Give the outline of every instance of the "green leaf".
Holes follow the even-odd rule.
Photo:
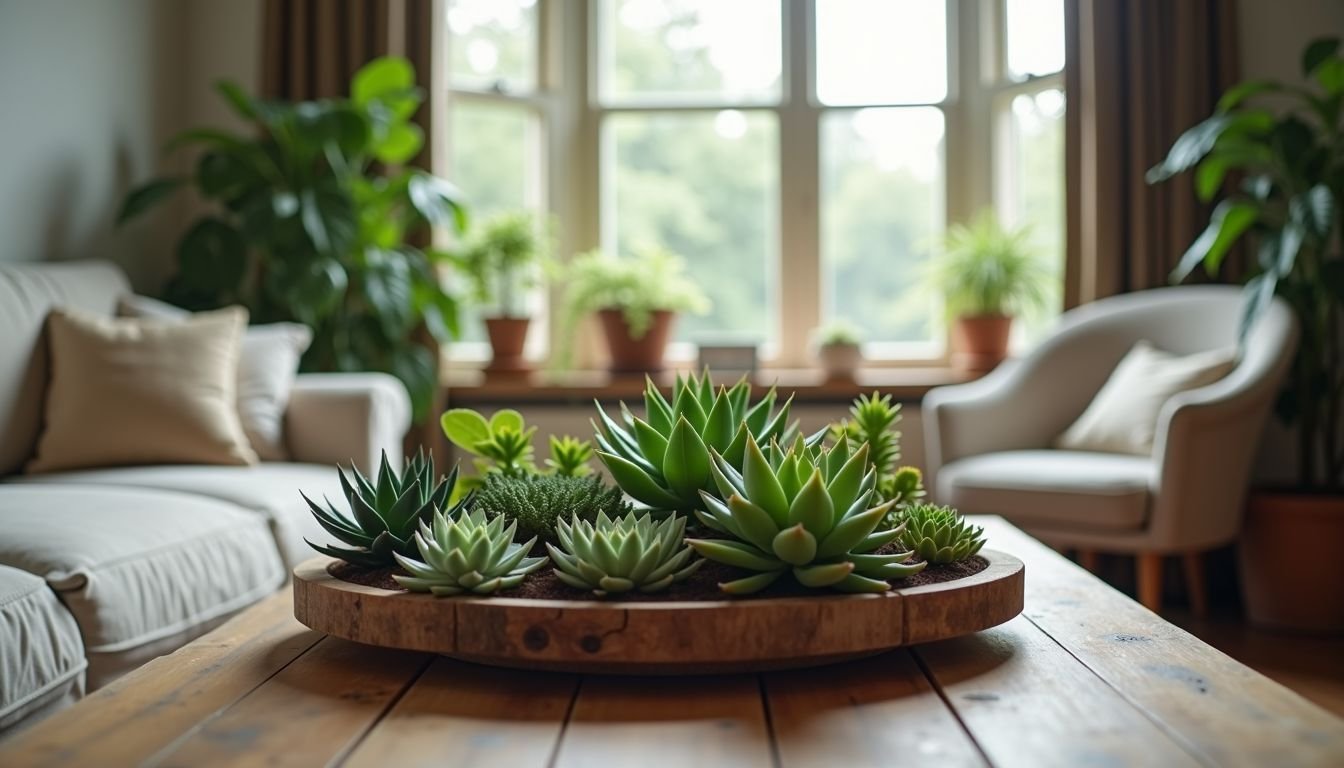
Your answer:
[[[734,493],[729,498],[727,506],[731,511],[732,522],[736,525],[743,538],[763,551],[769,551],[780,528],[765,511],[758,506]]]
[[[423,145],[424,138],[422,128],[412,123],[400,123],[389,126],[384,136],[373,144],[373,154],[381,162],[392,165],[400,165],[410,160],[419,153]]]
[[[457,187],[445,180],[423,172],[416,172],[409,178],[407,188],[408,199],[417,212],[434,226],[441,228],[451,228],[460,233],[466,231],[468,223],[467,211],[464,205],[464,195]]]
[[[780,529],[788,525],[789,503],[777,478],[755,440],[748,440],[744,459],[743,480],[748,499],[767,511]]]
[[[721,539],[707,540],[688,539],[686,542],[699,554],[707,559],[744,569],[762,571],[776,571],[786,568],[784,563],[757,550],[748,544]]]
[[[241,234],[231,225],[224,221],[213,217],[207,217],[198,221],[184,236],[179,244],[177,252],[179,267],[178,279],[186,286],[208,292],[236,295],[246,270],[246,245]]]
[[[676,510],[683,506],[682,501],[657,485],[650,476],[633,463],[615,454],[598,450],[597,455],[607,468],[613,479],[627,495],[655,509]]]
[[[404,92],[415,87],[415,74],[413,65],[406,58],[397,56],[386,56],[371,61],[356,72],[351,82],[351,98],[357,106],[365,107],[378,100]]]
[[[820,588],[835,585],[850,575],[854,568],[854,564],[846,561],[831,563],[794,568],[793,573],[796,580],[805,587]]]
[[[1304,77],[1311,77],[1319,66],[1337,55],[1341,42],[1339,38],[1330,37],[1317,39],[1311,42],[1304,51],[1302,59],[1302,73]]]
[[[150,181],[132,190],[125,198],[115,223],[120,225],[138,216],[176,191],[186,181],[179,177],[169,177]]]
[[[521,413],[514,409],[502,409],[492,414],[489,424],[489,428],[492,433],[497,433],[507,429],[517,432],[522,432],[525,428],[525,422]]]
[[[842,513],[850,508],[858,497],[860,486],[867,469],[869,452],[869,443],[864,443],[831,477],[827,490],[834,509]],[[832,448],[832,454],[836,453],[839,448]]]
[[[794,498],[789,510],[788,523],[796,525],[800,524],[813,536],[818,540],[826,536],[833,528],[835,516],[835,508],[826,490],[820,471],[815,469]]]
[[[252,98],[245,93],[240,86],[230,81],[217,81],[214,86],[216,92],[220,94],[235,112],[241,117],[250,121],[258,120],[258,112],[257,107]]]
[[[1165,159],[1148,171],[1145,178],[1149,184],[1160,182],[1192,167],[1201,160],[1212,148],[1217,139],[1233,120],[1229,115],[1215,114],[1184,132],[1173,145]]]
[[[800,523],[778,533],[772,543],[772,550],[779,559],[791,565],[798,566],[809,564],[814,560],[817,549],[817,541],[815,536],[811,533]]]
[[[473,447],[490,439],[490,425],[480,413],[470,409],[458,408],[446,411],[440,418],[440,424],[445,435],[453,444],[474,454],[479,455]]]
[[[668,447],[668,440],[660,434],[649,423],[637,418],[633,422],[633,430],[641,451],[646,459],[653,465],[657,467],[663,467]]]
[[[1344,59],[1334,58],[1323,63],[1316,71],[1315,76],[1317,80],[1330,96],[1338,96],[1344,93]]]
[[[714,400],[708,414],[703,437],[705,444],[722,451],[727,449],[728,445],[734,436],[734,424],[732,420],[732,404],[725,391],[718,398]]]
[[[1271,271],[1257,276],[1248,281],[1244,290],[1246,299],[1243,307],[1238,332],[1239,343],[1244,344],[1254,326],[1262,314],[1268,307],[1272,301],[1277,285],[1277,277]]]
[[[1282,90],[1282,86],[1275,82],[1264,80],[1248,80],[1234,86],[1225,91],[1219,100],[1216,107],[1218,112],[1228,112],[1250,97],[1267,92],[1276,92]]]
[[[1209,225],[1184,254],[1172,275],[1173,282],[1179,282],[1189,275],[1198,264],[1203,263],[1209,275],[1215,274],[1229,249],[1258,218],[1258,208],[1248,203],[1224,199],[1213,211]]]
[[[710,478],[710,462],[708,450],[700,436],[684,417],[679,419],[668,439],[666,452],[662,467],[663,474],[670,488],[682,498],[697,499],[699,489],[708,486]]]

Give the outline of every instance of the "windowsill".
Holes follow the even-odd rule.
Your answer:
[[[528,376],[487,376],[479,370],[457,370],[448,372],[443,382],[448,407],[523,405],[589,405],[594,399],[604,402],[640,400],[645,379],[639,375],[619,376],[603,371],[535,372]],[[860,370],[854,380],[827,380],[821,371],[813,369],[767,369],[758,372],[751,378],[758,394],[775,384],[783,394],[794,393],[796,403],[826,403],[847,402],[861,394],[877,390],[901,402],[916,403],[932,388],[975,380],[978,375],[945,367],[875,369]],[[653,380],[666,390],[672,386],[676,371],[666,371],[655,376]],[[737,377],[725,376],[715,382],[730,385]]]

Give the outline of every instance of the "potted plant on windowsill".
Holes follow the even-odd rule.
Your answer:
[[[951,345],[953,365],[966,371],[983,372],[991,370],[1006,358],[1011,327],[1015,315],[1036,308],[1044,302],[1050,274],[1031,244],[1027,228],[1005,229],[992,209],[984,209],[969,225],[957,224],[950,227],[944,239],[942,256],[935,260],[932,271],[932,285],[944,295],[948,313],[953,319]]]
[[[543,257],[543,246],[534,217],[526,213],[511,213],[497,216],[488,221],[456,261],[473,282],[477,300],[494,308],[495,313],[483,317],[492,351],[492,357],[486,372],[518,374],[531,369],[524,355],[525,344],[531,318],[525,314],[522,301],[526,289],[535,283],[538,264]]]
[[[677,312],[705,313],[709,308],[709,301],[701,289],[684,274],[684,263],[680,257],[661,248],[645,248],[629,256],[617,258],[596,250],[577,256],[564,272],[567,291],[565,338],[570,340],[579,321],[587,313],[596,312],[602,324],[611,360],[610,369],[616,373],[647,373],[662,370],[665,350]]]
[[[1218,194],[1229,171],[1241,178],[1237,188],[1214,207],[1209,225],[1184,254],[1172,278],[1182,280],[1201,264],[1210,275],[1217,273],[1232,244],[1250,239],[1256,254],[1246,286],[1246,305],[1240,328],[1243,337],[1277,294],[1291,305],[1301,325],[1301,343],[1276,409],[1283,420],[1296,424],[1298,475],[1296,488],[1254,490],[1250,495],[1240,549],[1241,580],[1248,614],[1255,623],[1307,630],[1344,631],[1344,603],[1334,597],[1344,590],[1344,564],[1335,551],[1344,536],[1344,444],[1340,426],[1344,403],[1344,262],[1338,242],[1344,226],[1344,63],[1338,38],[1314,41],[1303,53],[1304,85],[1249,80],[1226,91],[1212,116],[1188,130],[1176,141],[1165,160],[1148,172],[1152,184],[1193,168],[1196,193],[1207,203]],[[1260,93],[1278,97],[1273,110],[1252,103]]]
[[[852,380],[863,361],[860,330],[851,323],[843,320],[835,320],[817,329],[815,337],[816,351],[818,362],[825,373],[827,380]]]

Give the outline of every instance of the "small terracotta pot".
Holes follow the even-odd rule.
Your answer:
[[[952,330],[951,361],[954,367],[969,372],[989,372],[1007,357],[1009,336],[1013,319],[1011,315],[962,315],[955,320]]]
[[[524,357],[524,349],[531,318],[525,317],[488,317],[484,319],[492,351],[492,358],[485,370],[489,372],[511,373],[528,371],[532,367]]]
[[[623,312],[619,309],[601,309],[598,313],[606,337],[611,360],[610,368],[613,373],[650,373],[662,370],[665,351],[675,317],[675,313],[665,310],[657,310],[652,313],[651,324],[646,333],[638,339],[632,337]]]
[[[1337,634],[1344,633],[1344,561],[1339,552],[1339,542],[1344,541],[1344,496],[1253,491],[1248,498],[1247,512],[1238,547],[1238,556],[1243,597],[1247,614],[1252,623],[1276,628]]]
[[[852,380],[863,360],[861,348],[858,344],[824,344],[817,347],[817,356],[820,364],[826,374],[828,380]]]

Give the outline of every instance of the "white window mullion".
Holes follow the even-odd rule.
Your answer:
[[[778,272],[779,320],[779,349],[773,362],[780,367],[805,367],[811,364],[808,342],[810,335],[821,319],[822,274],[819,211],[819,110],[812,99],[813,19],[814,5],[808,0],[785,0],[785,81],[787,90],[780,111],[780,177],[779,244],[781,267]]]

